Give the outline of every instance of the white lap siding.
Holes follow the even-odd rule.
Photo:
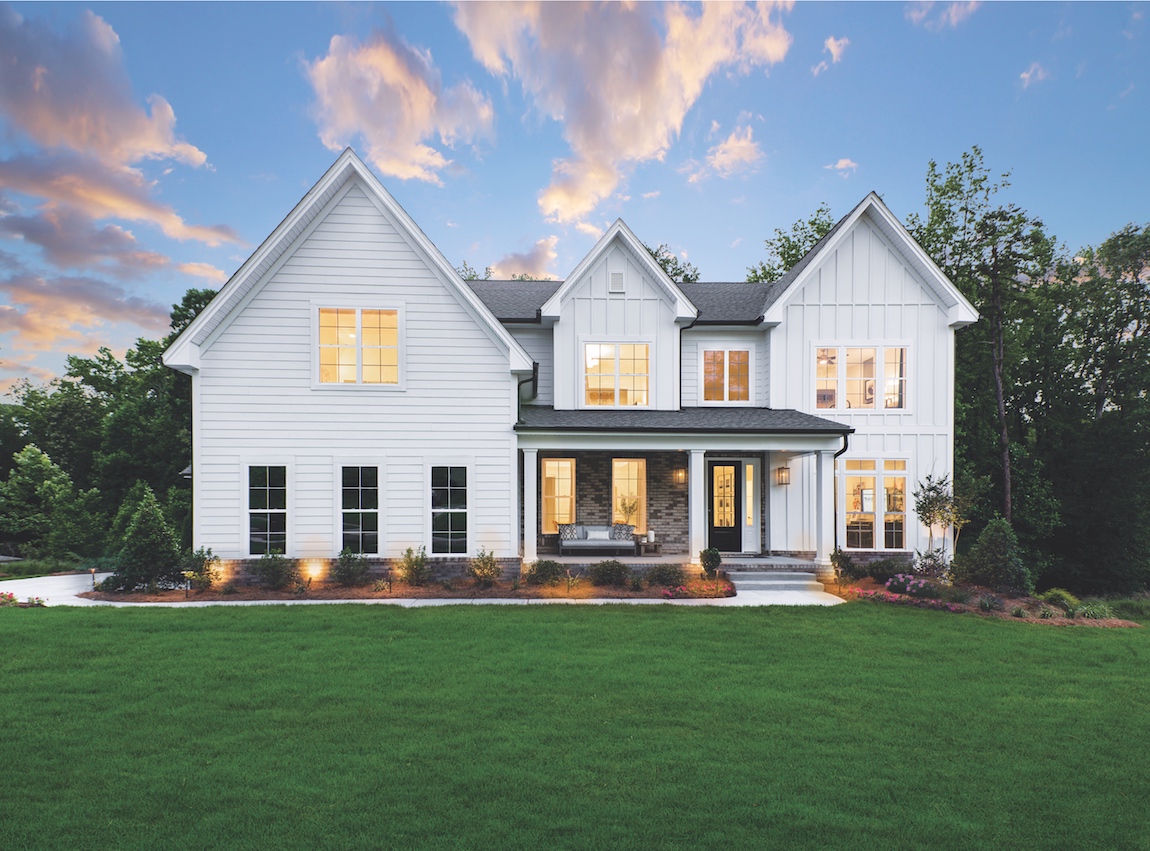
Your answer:
[[[258,285],[203,350],[198,377],[198,542],[226,558],[247,556],[247,464],[252,463],[290,465],[288,550],[292,556],[331,557],[340,551],[338,465],[341,458],[378,458],[381,462],[380,525],[383,554],[395,557],[408,547],[428,547],[429,501],[428,467],[440,463],[468,465],[468,541],[472,551],[482,546],[505,558],[518,553],[508,518],[513,516],[514,387],[506,349],[490,337],[470,309],[382,210],[356,184],[336,197],[263,283]],[[403,315],[404,389],[313,387],[313,309],[328,299],[339,306],[399,307]]]

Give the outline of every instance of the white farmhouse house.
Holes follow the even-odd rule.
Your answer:
[[[975,311],[872,192],[784,277],[772,283],[674,283],[622,221],[617,221],[563,281],[465,281],[349,148],[166,351],[165,364],[192,375],[194,544],[239,561],[276,550],[303,559],[328,560],[347,547],[387,560],[420,546],[447,568],[486,548],[510,567],[557,551],[561,530],[626,523],[687,564],[711,545],[732,556],[785,556],[825,573],[833,549],[904,557],[926,543],[908,496],[925,474],[952,474],[954,331],[978,319]]]

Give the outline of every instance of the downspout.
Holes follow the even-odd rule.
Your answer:
[[[833,500],[834,508],[834,539],[835,549],[839,549],[838,528],[838,512],[837,489],[837,482],[836,480],[835,491],[835,499]],[[843,447],[832,457],[837,468],[837,459],[847,451],[849,447],[849,432],[842,433],[843,443]]]
[[[521,413],[521,409],[522,401],[520,391],[523,385],[529,382],[531,383],[531,392],[528,400],[533,400],[537,398],[538,390],[538,380],[539,366],[538,362],[533,362],[532,371],[532,375],[528,378],[520,380],[517,385],[517,424],[523,424]]]

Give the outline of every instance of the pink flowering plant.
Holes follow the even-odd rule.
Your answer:
[[[885,586],[889,592],[919,598],[934,598],[939,596],[939,589],[927,579],[910,574],[898,574],[887,581]]]
[[[0,592],[0,607],[16,606],[18,602],[16,597],[14,594],[5,592]]]
[[[912,606],[922,608],[959,613],[966,611],[963,606],[955,603],[926,598],[918,598],[888,591],[874,590],[856,590],[853,595],[858,599]]]

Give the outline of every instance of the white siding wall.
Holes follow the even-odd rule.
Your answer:
[[[953,381],[952,330],[947,327],[947,313],[901,257],[864,215],[812,272],[806,285],[787,302],[782,323],[771,332],[771,391],[774,407],[793,408],[853,426],[849,451],[839,461],[839,542],[844,544],[842,461],[850,458],[907,459],[907,549],[926,549],[926,534],[914,516],[910,493],[925,474],[952,475]],[[817,409],[815,403],[815,349],[819,346],[902,345],[908,348],[908,404],[906,410],[890,411],[877,406],[872,412]],[[772,548],[783,550],[811,549],[804,540],[806,525],[795,521],[813,512],[814,488],[806,486],[814,464],[797,459],[791,462],[793,485],[772,488],[771,517]],[[840,376],[846,365],[839,363]]]
[[[512,324],[505,327],[539,366],[539,382],[537,398],[530,403],[549,406],[553,404],[554,346],[552,329],[544,327]]]
[[[555,355],[554,403],[557,408],[570,409],[583,407],[583,342],[645,342],[650,345],[651,375],[651,409],[677,409],[679,405],[679,330],[675,323],[674,306],[646,276],[627,248],[617,242],[604,251],[600,259],[570,291],[562,306],[560,319],[554,327]],[[623,271],[625,280],[625,293],[608,293],[608,271]]]
[[[750,331],[736,328],[722,329],[703,326],[684,330],[682,334],[681,379],[682,407],[696,407],[702,402],[702,380],[701,351],[712,349],[746,349],[752,352],[752,404],[757,407],[768,407],[769,358],[764,332],[759,330]]]
[[[381,458],[381,554],[397,556],[407,547],[430,546],[427,468],[432,464],[468,464],[470,547],[493,549],[500,558],[518,554],[510,520],[515,514],[514,378],[509,371],[508,353],[488,336],[468,307],[355,182],[347,192],[337,196],[266,281],[249,295],[241,309],[216,331],[203,352],[196,386],[199,402],[198,542],[225,558],[247,555],[246,464],[281,464],[289,466],[289,555],[330,558],[342,548],[335,525],[339,514],[337,468],[341,458]],[[402,305],[406,362],[405,389],[312,387],[313,303],[329,298],[349,307],[361,299],[370,306]]]

